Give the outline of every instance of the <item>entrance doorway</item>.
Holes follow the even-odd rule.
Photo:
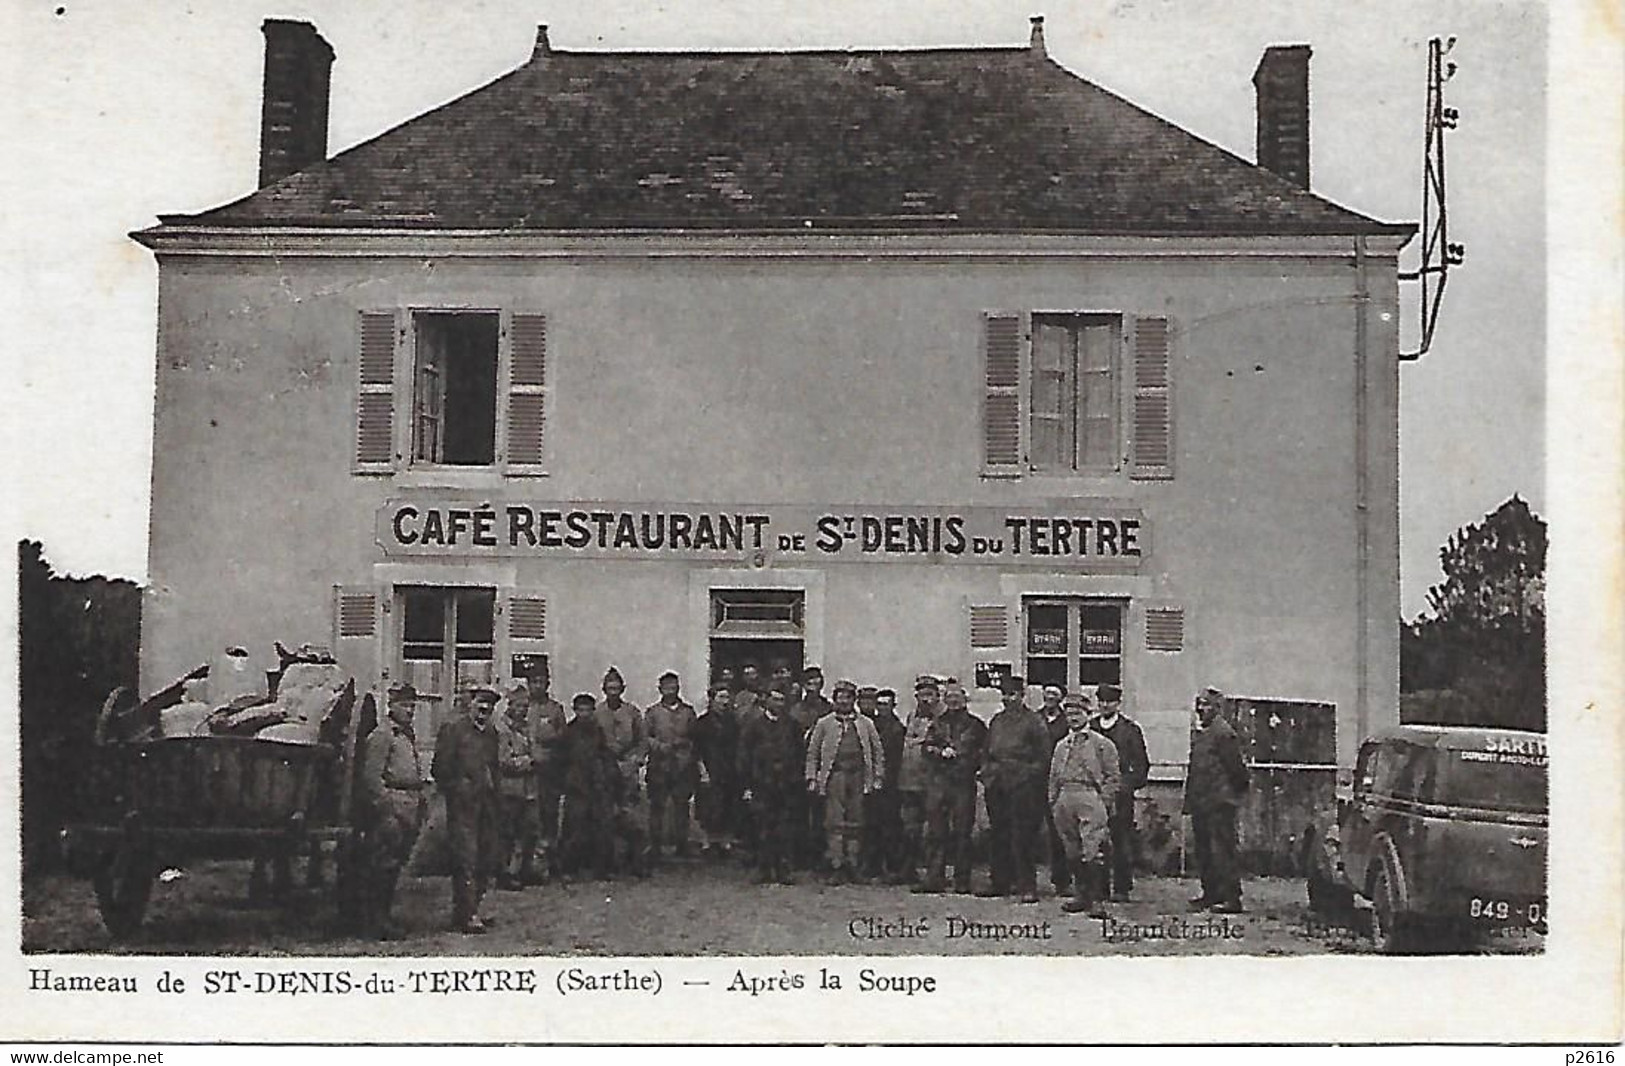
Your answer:
[[[431,698],[420,704],[413,730],[430,746],[440,727],[453,713],[453,699],[459,688],[471,683],[493,683],[496,675],[494,627],[496,589],[487,587],[397,586],[395,590],[396,616],[401,620],[396,651],[396,676]]]
[[[803,590],[779,588],[712,588],[710,596],[709,677],[713,684],[723,669],[732,669],[737,677],[746,663],[757,665],[764,684],[776,668],[784,666],[797,677],[805,662],[805,595]]]

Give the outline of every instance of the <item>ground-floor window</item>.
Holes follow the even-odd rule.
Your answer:
[[[1127,601],[1105,599],[1030,597],[1023,600],[1025,632],[1025,673],[1029,685],[1057,685],[1069,690],[1122,682],[1123,621]]]
[[[495,682],[495,588],[480,587],[397,586],[394,601],[400,617],[397,676],[415,686],[421,692],[441,698],[428,710],[435,726],[446,719],[454,693],[465,684]]]

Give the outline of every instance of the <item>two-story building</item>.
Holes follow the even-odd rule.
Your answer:
[[[229,643],[326,642],[364,682],[401,676],[443,693],[462,677],[506,677],[525,656],[547,656],[559,694],[595,689],[611,663],[646,701],[661,670],[680,670],[694,699],[720,664],[822,663],[828,674],[899,689],[927,669],[989,684],[1004,670],[1076,688],[1118,682],[1166,771],[1184,762],[1191,696],[1202,687],[1335,702],[1344,757],[1359,735],[1398,718],[1397,256],[1413,227],[1374,221],[1309,190],[1308,46],[1270,47],[1257,68],[1258,163],[1239,158],[1067,70],[1048,56],[1037,19],[1028,46],[962,49],[680,53],[556,51],[540,31],[530,61],[484,87],[326,159],[329,46],[308,23],[268,21],[260,189],[238,201],[134,234],[159,260],[158,364],[150,559],[141,666],[149,689]]]

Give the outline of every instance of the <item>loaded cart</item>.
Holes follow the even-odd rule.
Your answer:
[[[134,739],[116,738],[101,728],[87,783],[103,816],[90,823],[65,826],[63,837],[72,865],[90,874],[104,925],[115,938],[129,937],[141,926],[154,882],[162,871],[198,859],[252,859],[255,864],[248,895],[280,895],[286,899],[288,873],[297,857],[308,855],[310,884],[320,883],[327,854],[334,858],[332,885],[341,926],[354,929],[361,915],[362,843],[354,818],[355,779],[360,739],[376,719],[375,699],[369,694],[357,703],[354,680],[348,680],[314,718],[309,736],[290,739],[286,730],[266,729],[248,736],[198,729],[180,736],[151,731]],[[114,692],[103,709],[103,721],[155,720],[166,694],[120,710],[121,693]],[[266,892],[266,871],[281,871],[276,892]]]

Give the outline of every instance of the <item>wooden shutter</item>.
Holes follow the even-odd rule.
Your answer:
[[[547,376],[547,320],[544,314],[513,314],[507,333],[508,351],[506,439],[504,456],[507,474],[517,476],[537,476],[545,474],[545,428],[548,385]]]
[[[983,385],[982,418],[983,475],[993,477],[1019,477],[1024,459],[1022,387],[1024,376],[1025,316],[1017,312],[986,312],[983,319]]]
[[[973,651],[996,650],[1001,651],[1008,647],[1010,630],[1006,608],[1002,605],[970,605],[969,610],[969,630],[970,646]]]
[[[1131,476],[1136,479],[1153,480],[1172,479],[1174,470],[1174,455],[1171,362],[1168,319],[1160,317],[1140,317],[1135,320],[1132,347],[1133,371],[1133,400],[1131,446]]]
[[[520,668],[523,660],[546,659],[549,647],[548,636],[548,602],[546,597],[533,590],[521,590],[505,587],[498,590],[498,610],[505,646],[499,650],[504,673],[517,677],[525,672]]]
[[[1159,652],[1181,652],[1184,646],[1184,609],[1176,607],[1146,608],[1145,617],[1145,645],[1147,650]]]
[[[358,688],[366,690],[377,675],[378,637],[380,631],[381,597],[374,586],[335,586],[333,601],[333,654],[357,680]]]
[[[354,469],[355,473],[390,474],[395,468],[395,386],[398,338],[397,320],[394,312],[363,311],[359,315],[357,356],[358,376]]]

